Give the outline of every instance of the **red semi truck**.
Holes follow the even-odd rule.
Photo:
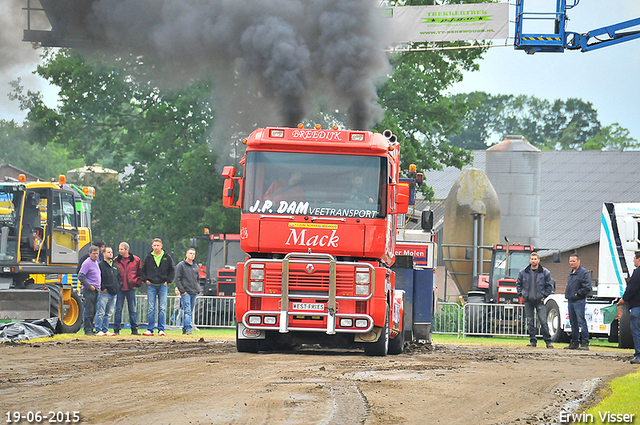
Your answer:
[[[391,132],[379,133],[332,129],[306,129],[299,128],[259,128],[246,139],[246,153],[240,164],[244,166],[243,177],[235,177],[235,167],[225,167],[223,173],[225,180],[223,202],[226,207],[241,208],[241,249],[249,256],[246,261],[237,265],[236,288],[237,350],[243,353],[288,348],[302,344],[320,344],[338,347],[363,346],[367,355],[383,355],[403,352],[403,291],[395,288],[395,274],[389,267],[394,263],[397,215],[407,213],[410,187],[399,182],[399,144]]]

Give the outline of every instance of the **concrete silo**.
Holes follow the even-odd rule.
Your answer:
[[[523,136],[515,135],[508,135],[504,141],[488,149],[486,153],[486,173],[496,191],[500,201],[501,210],[500,231],[500,241],[507,237],[511,242],[538,246],[540,238],[540,203],[541,151],[526,140]]]
[[[471,246],[492,245],[498,243],[500,224],[500,206],[499,199],[489,179],[483,170],[475,168],[469,168],[463,170],[450,191],[445,202],[445,218],[443,228],[443,254],[447,269],[462,294],[466,295],[473,287],[474,277],[479,274],[488,274],[490,264],[483,261],[484,251],[480,249],[473,253],[473,258],[467,258],[467,251]]]

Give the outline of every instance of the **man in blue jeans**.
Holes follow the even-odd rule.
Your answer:
[[[148,316],[148,325],[147,330],[142,334],[145,336],[153,336],[155,324],[156,306],[157,308],[158,322],[157,327],[159,336],[165,336],[166,313],[166,309],[168,290],[168,284],[174,280],[175,274],[175,269],[173,261],[170,255],[163,250],[162,240],[156,237],[152,242],[152,250],[145,258],[142,265],[142,281],[147,284]]]
[[[632,364],[640,364],[640,251],[636,251],[633,260],[635,269],[631,277],[627,282],[627,286],[622,298],[618,302],[619,305],[627,304],[630,312],[630,324],[635,350],[634,358],[631,361]]]
[[[586,322],[585,313],[586,298],[592,289],[590,273],[580,265],[581,261],[577,254],[571,254],[569,258],[569,264],[572,270],[569,276],[565,292],[565,297],[568,301],[568,310],[571,329],[571,343],[564,349],[574,349],[589,350],[589,333]]]
[[[554,287],[549,270],[539,265],[540,259],[538,252],[532,252],[529,259],[530,265],[521,270],[518,275],[516,282],[516,288],[519,296],[523,298],[525,306],[525,314],[528,332],[530,337],[530,343],[526,346],[531,347],[537,347],[537,327],[534,325],[536,316],[547,348],[552,349],[553,348],[546,318],[546,311],[544,300],[547,297],[553,292]]]
[[[182,309],[184,313],[183,334],[188,335],[192,335],[192,314],[195,306],[195,302],[197,295],[200,291],[199,274],[199,269],[195,259],[196,252],[194,248],[189,248],[186,253],[185,260],[181,261],[176,267],[175,276],[176,287],[179,292],[181,297]]]
[[[119,270],[120,280],[120,284],[117,295],[114,322],[114,334],[119,335],[122,324],[122,314],[125,300],[127,301],[131,330],[131,335],[138,335],[138,330],[136,308],[136,289],[142,285],[141,266],[141,262],[140,258],[130,252],[130,246],[126,241],[119,244],[119,254],[115,259],[115,263]]]
[[[101,291],[98,295],[97,310],[95,321],[95,325],[97,336],[114,336],[115,334],[108,331],[109,323],[114,307],[120,284],[120,279],[119,270],[113,259],[113,252],[112,247],[105,247],[103,254],[103,259],[99,264],[101,272]]]

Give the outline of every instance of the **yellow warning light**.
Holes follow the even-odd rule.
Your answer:
[[[21,182],[26,182],[26,175],[24,174],[20,174],[18,178],[18,181]]]
[[[333,128],[333,130],[338,130],[338,126],[336,125],[334,125]]]
[[[298,129],[303,129],[303,127],[304,127],[302,123],[299,123],[298,125]]]
[[[242,143],[246,145],[248,141],[247,139],[243,139],[242,142]]]
[[[204,234],[207,235],[210,233],[209,228],[204,228]]]
[[[414,164],[410,164],[409,168],[409,172],[416,172],[416,165]]]
[[[317,129],[317,130],[321,129],[321,125],[320,124],[316,124],[315,129]]]
[[[58,177],[58,182],[60,185],[64,185],[66,183],[66,179],[65,175],[60,174]]]

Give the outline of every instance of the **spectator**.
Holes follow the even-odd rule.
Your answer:
[[[178,298],[174,304],[174,311],[171,318],[170,319],[174,325],[178,326],[182,326],[183,320],[183,310],[181,304],[180,292],[179,291],[177,287],[175,287],[174,290],[175,294]]]
[[[93,242],[93,246],[97,246],[99,249],[99,256],[98,261],[102,261],[103,259],[103,253],[105,249],[105,242],[102,240],[98,239]],[[76,274],[78,274],[81,266],[88,257],[89,259],[89,253],[87,250],[87,253],[86,253],[80,257],[76,271]]]
[[[161,239],[155,238],[152,242],[152,251],[145,258],[142,265],[142,280],[147,284],[148,316],[148,323],[147,330],[142,334],[146,336],[153,336],[155,323],[156,308],[157,310],[158,322],[157,327],[159,336],[165,336],[166,307],[168,292],[168,284],[174,280],[175,272],[175,268],[171,256],[164,251]]]
[[[114,307],[120,284],[119,270],[113,259],[113,251],[112,247],[105,247],[103,254],[103,259],[99,264],[101,272],[101,291],[98,296],[97,307],[97,312],[95,322],[95,326],[98,336],[114,336],[116,333],[110,333],[108,329],[109,323]]]
[[[627,286],[622,298],[618,302],[619,305],[627,304],[629,308],[631,332],[632,334],[635,350],[634,358],[631,361],[632,364],[640,364],[640,251],[636,251],[634,257],[633,264],[634,262],[635,269],[631,277],[627,282]]]
[[[534,324],[534,309],[541,329],[541,333],[546,344],[546,348],[553,348],[547,322],[544,299],[552,293],[554,287],[549,270],[539,265],[540,259],[539,254],[533,251],[530,255],[530,265],[521,270],[518,275],[516,282],[517,294],[524,299],[525,307],[525,314],[528,331],[530,338],[530,342],[527,346],[532,347],[536,347],[537,343],[537,328]]]
[[[200,291],[199,274],[199,269],[195,259],[196,252],[194,248],[189,248],[186,253],[186,258],[177,265],[175,273],[176,287],[181,295],[181,306],[184,313],[183,330],[183,334],[188,335],[192,335],[192,324],[193,312],[197,295]]]
[[[592,289],[590,273],[580,265],[581,261],[577,254],[572,254],[569,258],[569,263],[571,270],[565,291],[565,297],[568,301],[568,311],[571,329],[571,343],[564,349],[574,349],[589,350],[589,335],[585,315],[586,298]]]
[[[128,307],[131,330],[131,335],[138,335],[138,330],[136,308],[136,289],[142,285],[141,268],[141,262],[140,258],[130,253],[130,248],[128,242],[122,242],[119,246],[119,254],[115,260],[116,265],[119,269],[120,283],[117,296],[114,323],[114,333],[118,335],[122,326],[122,312],[125,299],[126,299]]]
[[[84,329],[85,335],[92,336],[96,335],[94,331],[94,318],[96,314],[96,307],[98,295],[101,288],[101,274],[98,260],[99,254],[99,248],[92,245],[89,249],[89,256],[82,264],[78,274],[78,278],[82,285],[82,290],[84,298]]]

